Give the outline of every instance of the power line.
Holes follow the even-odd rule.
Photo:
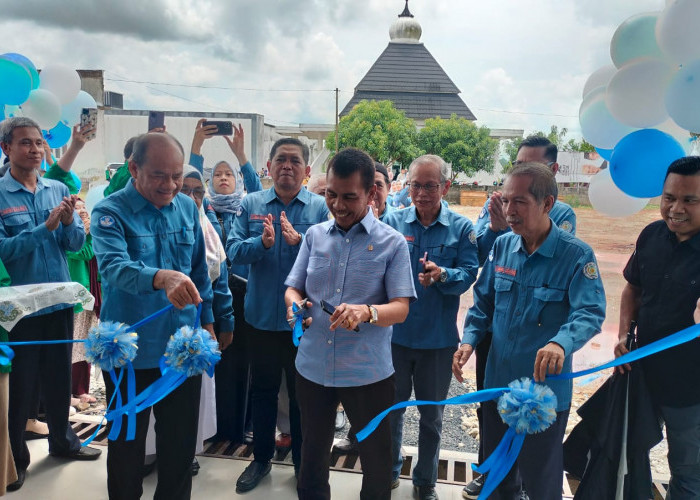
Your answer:
[[[134,80],[123,78],[104,78],[108,81],[133,83],[154,85],[204,89],[219,90],[251,91],[274,92],[335,92],[335,89],[272,89],[254,88],[234,87],[187,84],[157,82]]]
[[[511,114],[526,115],[531,115],[553,117],[578,118],[578,115],[566,115],[549,113],[529,112],[512,111],[506,110],[502,110],[483,108],[473,107],[471,108],[480,111],[494,112],[499,113]]]

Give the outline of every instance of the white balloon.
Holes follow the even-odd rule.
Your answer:
[[[579,118],[582,134],[585,139],[594,146],[601,149],[613,149],[619,140],[628,134],[636,130],[635,128],[621,123],[612,116],[606,104],[606,90],[603,86],[589,93],[583,101],[579,111]]]
[[[86,210],[91,214],[94,207],[98,202],[104,198],[104,191],[109,184],[107,183],[100,183],[91,186],[86,195],[85,200]]]
[[[36,121],[43,130],[50,130],[58,123],[61,113],[61,106],[57,97],[52,93],[45,89],[40,88],[31,91],[28,99],[21,106],[23,115]]]
[[[600,87],[606,87],[617,70],[617,68],[613,65],[608,65],[600,68],[591,74],[585,84],[583,90],[582,97],[586,97],[593,90]]]
[[[669,115],[678,125],[687,130],[694,132],[700,132],[700,59],[684,65],[675,72],[666,89],[665,100],[666,107]]]
[[[83,108],[97,108],[97,104],[93,97],[86,92],[81,90],[75,99],[62,107],[61,117],[61,121],[71,127],[80,123],[80,117]]]
[[[610,45],[610,50],[611,58],[617,68],[621,68],[626,64],[631,61],[641,57],[646,57],[663,58],[664,55],[657,43],[655,33],[655,27],[661,12],[650,12],[636,15],[631,17],[626,20],[618,27],[613,36]]]
[[[681,127],[669,118],[668,120],[654,127],[654,128],[670,135],[679,142],[689,156],[693,149],[694,141],[691,140],[691,136],[689,131]]]
[[[666,88],[673,74],[672,67],[666,62],[660,59],[650,58],[641,58],[627,64],[618,70],[611,80],[607,88],[606,103],[611,114],[622,123],[635,127],[648,128],[656,125],[669,118],[664,99]]]
[[[51,64],[44,68],[40,74],[40,88],[48,90],[55,94],[62,105],[66,104],[74,100],[81,88],[81,82],[79,74],[73,69],[67,66],[59,64]]]
[[[666,6],[659,19],[656,26],[656,36],[658,44],[669,59],[682,64],[700,58],[700,30],[698,26],[700,22],[700,2],[696,0],[676,0]]]
[[[609,169],[603,169],[593,176],[591,179],[588,192],[589,201],[595,210],[605,215],[612,217],[626,217],[635,214],[644,208],[649,202],[649,198],[637,198],[629,196],[618,188],[614,183],[611,177]]]

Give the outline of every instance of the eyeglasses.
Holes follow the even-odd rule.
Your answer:
[[[196,198],[203,198],[206,191],[202,188],[197,188],[193,189],[188,187],[183,186],[181,189],[181,193],[185,195],[189,196],[193,194]]]
[[[417,183],[413,182],[409,184],[410,190],[417,192],[423,190],[427,193],[434,193],[438,191],[440,184],[429,183],[424,185]]]

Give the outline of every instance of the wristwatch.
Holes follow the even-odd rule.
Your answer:
[[[445,269],[441,267],[440,268],[440,274],[439,281],[443,283],[446,281],[447,277],[447,273]]]
[[[365,322],[372,324],[376,324],[378,320],[378,312],[376,308],[374,306],[367,304],[368,309],[370,314],[369,320]]]

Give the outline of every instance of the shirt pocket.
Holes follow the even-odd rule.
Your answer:
[[[175,262],[177,266],[177,270],[186,274],[189,274],[192,264],[192,259],[194,243],[195,241],[193,229],[184,229],[175,234],[176,249],[175,250]]]
[[[497,276],[496,275],[494,282],[495,297],[494,306],[494,316],[498,315],[502,316],[506,315],[510,309],[510,305],[512,300],[512,292],[513,282],[510,280]]]
[[[4,224],[9,237],[18,235],[23,231],[31,229],[33,225],[33,219],[29,213],[22,213],[18,214],[12,214],[2,220]]]
[[[441,267],[447,267],[451,268],[455,267],[456,260],[458,249],[457,247],[444,245],[428,249],[428,259],[434,262]]]
[[[529,320],[535,320],[538,326],[542,326],[545,324],[556,325],[560,325],[564,323],[568,315],[569,306],[567,301],[565,301],[566,294],[566,290],[547,287],[536,287],[533,291],[533,296],[532,309]]]
[[[326,290],[332,282],[330,266],[331,261],[329,257],[311,256],[308,262],[306,272],[307,270],[306,288],[307,294],[311,292],[318,293],[320,297],[326,297],[327,295]]]

